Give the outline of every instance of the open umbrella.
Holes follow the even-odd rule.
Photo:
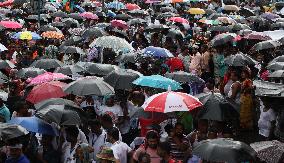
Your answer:
[[[127,9],[131,11],[131,10],[140,9],[141,9],[137,4],[127,3],[125,6]]]
[[[189,24],[188,20],[185,19],[181,17],[172,17],[168,19],[168,21],[177,22],[175,23],[180,23]]]
[[[67,40],[62,43],[61,46],[61,47],[64,46],[72,46],[82,42],[83,40],[83,38],[79,36],[73,36],[71,37]]]
[[[230,26],[232,30],[237,31],[248,29],[249,31],[251,29],[248,25],[244,24],[236,24],[231,26]]]
[[[72,82],[65,87],[64,92],[70,94],[78,95],[80,96],[93,95],[102,96],[109,95],[114,93],[114,91],[113,87],[112,87],[104,81],[102,79],[93,77],[86,77],[84,78],[80,78],[73,82]]]
[[[128,29],[128,26],[126,22],[122,20],[112,20],[111,22],[111,26],[124,29]]]
[[[77,112],[72,110],[68,110],[64,108],[64,105],[48,105],[48,106],[42,109],[37,111],[35,115],[36,116],[50,123],[56,123],[56,124],[61,126],[68,125],[80,125],[81,121],[79,116]]]
[[[104,77],[104,81],[111,85],[114,89],[119,90],[128,90],[132,88],[132,82],[141,76],[143,75],[140,73],[130,69],[118,69],[113,71],[106,76]]]
[[[168,50],[164,48],[158,47],[151,46],[144,48],[142,51],[142,52],[144,56],[158,57],[162,58],[173,57],[175,56]]]
[[[255,16],[255,15],[254,11],[247,8],[242,8],[239,10],[239,14],[245,17]]]
[[[68,18],[69,17],[68,14],[62,11],[58,11],[53,13],[50,15],[53,17],[55,17]]]
[[[158,112],[166,113],[170,112],[181,111],[190,111],[198,107],[202,106],[202,103],[196,98],[195,97],[185,93],[168,91],[169,92],[165,92],[157,94],[156,94],[148,98],[144,103],[142,107],[145,111]]]
[[[80,73],[85,71],[86,70],[82,67],[78,65],[66,65],[68,66],[59,67],[53,72],[58,73],[60,73],[66,75],[71,75]]]
[[[152,24],[148,26],[147,26],[144,31],[147,32],[159,32],[166,31],[170,29],[171,28],[165,25],[159,24]]]
[[[268,76],[268,77],[273,78],[283,78],[284,76],[284,70],[279,70],[275,71]]]
[[[107,4],[106,5],[107,8],[119,10],[124,9],[126,8],[124,4],[124,3],[116,1],[112,1],[114,2],[111,2]]]
[[[36,110],[40,110],[45,108],[46,107],[50,105],[64,105],[66,109],[67,108],[75,108],[80,109],[80,107],[75,103],[73,101],[61,98],[51,98],[46,100],[45,100],[38,103],[34,105],[36,109]]]
[[[147,24],[146,20],[139,18],[135,18],[130,20],[126,23],[131,26],[134,25],[140,25]]]
[[[149,15],[149,13],[147,11],[138,9],[136,9],[134,10],[128,11],[127,13],[132,16],[142,16]]]
[[[261,14],[261,17],[265,19],[272,20],[273,19],[280,18],[280,16],[279,15],[268,12],[264,12],[266,13]]]
[[[30,84],[35,85],[43,83],[48,82],[55,80],[59,80],[70,79],[69,77],[63,74],[59,73],[54,73],[46,72],[46,73],[39,75],[32,79],[31,78]]]
[[[118,37],[112,36],[103,36],[98,38],[93,42],[91,43],[90,47],[95,47],[93,46],[104,48],[110,48],[117,52],[118,51],[134,51],[134,48],[124,39]]]
[[[84,53],[83,49],[80,48],[75,46],[63,46],[60,50],[60,52],[67,54],[85,54],[85,51]]]
[[[107,34],[104,32],[104,31],[97,27],[93,27],[95,28],[89,28],[82,32],[81,36],[85,39],[96,37],[96,38],[101,37]]]
[[[7,140],[19,137],[25,135],[29,133],[25,128],[19,125],[15,124],[4,123],[0,123],[0,136],[2,140]]]
[[[284,62],[284,55],[280,55],[282,56],[279,56],[273,59],[270,63],[279,62]]]
[[[41,119],[40,119],[36,117],[14,117],[16,118],[12,118],[8,123],[12,124],[16,124],[21,126],[28,130],[28,131],[42,134],[54,136],[58,136],[59,134],[58,130],[51,125]]]
[[[87,72],[91,73],[89,74],[104,76],[108,74],[118,68],[117,67],[117,66],[109,64],[102,64],[98,63],[94,63],[89,65],[88,65],[87,69],[86,67]]]
[[[40,32],[53,31],[58,31],[56,32],[61,31],[59,29],[53,26],[49,25],[42,25],[44,26],[39,26],[41,27],[37,30]]]
[[[98,16],[97,15],[90,12],[85,12],[78,15],[86,19],[97,20],[98,18]]]
[[[239,11],[239,7],[235,5],[225,5],[223,8],[223,10],[230,11]]]
[[[71,13],[68,15],[71,19],[72,18],[76,20],[83,20],[82,16],[80,16],[80,13]]]
[[[30,66],[31,67],[33,67],[47,70],[50,69],[51,69],[64,66],[64,64],[58,60],[54,59],[39,59],[41,60],[37,60],[33,62]]]
[[[171,79],[158,75],[152,75],[150,76],[142,76],[137,79],[134,82],[133,80],[133,84],[141,86],[149,87],[154,88],[158,88],[168,90],[170,86],[171,90],[176,90],[181,89],[180,83],[177,82]]]
[[[234,33],[223,33],[225,34],[220,34],[214,37],[211,41],[212,46],[215,46],[213,47],[223,45],[227,43],[232,43],[235,38],[237,35]]]
[[[22,24],[18,23],[19,22],[9,21],[0,21],[0,25],[6,27],[4,28],[13,29],[17,29],[22,28]]]
[[[63,92],[63,87],[67,85],[67,84],[57,81],[51,81],[53,82],[49,82],[38,85],[34,87],[28,95],[26,99],[28,101],[34,104],[50,98],[59,98],[67,95]]]
[[[185,36],[184,35],[180,30],[176,29],[170,29],[168,32],[169,33],[165,36],[172,38],[173,39],[181,40],[184,39]]]
[[[174,80],[178,82],[185,83],[205,83],[205,81],[197,76],[197,75],[190,73],[182,71],[179,71],[171,73],[166,73],[165,76],[166,77]]]
[[[125,53],[127,54],[123,54],[116,57],[116,62],[123,63],[129,63],[127,62],[132,63],[136,63],[136,57],[138,57],[134,54],[130,53]]]
[[[202,13],[202,15],[206,13],[203,9],[197,8],[190,8],[187,12],[193,15],[201,15]]]
[[[17,67],[11,62],[12,61],[7,60],[0,60],[0,69],[13,68]]]
[[[267,49],[273,49],[278,47],[282,45],[279,41],[273,40],[269,40],[267,41],[263,41],[256,44],[252,47],[252,50],[256,50],[257,51]]]
[[[0,43],[0,52],[2,52],[8,50],[4,45]]]
[[[27,31],[24,32],[20,32],[16,33],[13,35],[12,36],[13,39],[30,40],[37,40],[41,39],[40,35],[36,34],[38,33]]]
[[[242,53],[236,53],[238,54],[227,56],[229,57],[226,57],[224,61],[225,63],[226,64],[230,66],[245,66],[254,65],[258,62],[256,61],[247,55]]]
[[[209,161],[222,162],[237,163],[249,161],[254,161],[256,158],[256,153],[253,148],[246,144],[241,142],[232,140],[232,139],[219,138],[217,139],[210,139],[199,142],[201,143],[194,148],[193,149],[193,154],[199,157],[204,160]]]
[[[128,21],[126,20],[132,19],[132,16],[131,16],[127,14],[117,14],[114,18],[118,20],[123,20]]]
[[[37,76],[46,72],[44,69],[35,68],[31,67],[27,68],[23,68],[19,70],[16,74],[17,77],[22,78],[33,78]]]
[[[63,39],[64,37],[65,36],[61,33],[54,31],[45,31],[47,32],[43,32],[41,35],[42,37],[52,39]]]
[[[253,40],[263,40],[261,41],[271,40],[271,38],[267,35],[262,32],[253,32],[243,37],[246,39]]]
[[[280,70],[284,70],[284,62],[274,62],[270,64],[267,66],[268,71],[269,70],[274,70],[272,71]]]
[[[228,26],[212,26],[210,27],[209,27],[208,31],[221,32],[230,32],[233,30]]]

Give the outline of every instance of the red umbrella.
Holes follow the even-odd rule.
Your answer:
[[[140,9],[141,9],[137,4],[127,3],[126,6],[127,9],[131,11],[131,10]]]
[[[13,5],[14,0],[7,0],[9,1],[1,2],[0,3],[0,7],[4,7]]]
[[[142,107],[143,107],[145,111],[160,112],[165,113],[179,111],[190,111],[198,107],[202,106],[202,103],[195,97],[185,93],[168,91],[169,92],[165,92],[157,94],[156,94],[148,98],[145,102]]]
[[[185,19],[181,17],[172,17],[169,19],[167,20],[170,21],[180,23],[189,24],[188,20]]]
[[[64,87],[68,84],[61,82],[57,81],[53,81],[51,82],[45,83],[35,86],[28,95],[26,99],[28,101],[34,104],[50,98],[58,98],[62,97],[66,95],[63,90],[63,86]]]
[[[256,40],[263,40],[261,41],[271,40],[271,38],[267,35],[266,35],[262,32],[253,32],[244,36],[245,39]]]
[[[112,20],[111,23],[112,26],[115,27],[121,28],[124,29],[128,29],[128,26],[126,22],[122,20]]]
[[[97,15],[90,12],[85,12],[78,15],[82,17],[83,17],[83,18],[97,20],[98,18],[98,16]]]
[[[5,27],[5,28],[9,28],[14,29],[22,28],[22,25],[20,23],[12,21],[1,21],[0,24],[1,25]]]

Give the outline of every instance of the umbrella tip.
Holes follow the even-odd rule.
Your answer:
[[[168,89],[167,91],[170,92],[171,90],[171,86],[169,84]]]

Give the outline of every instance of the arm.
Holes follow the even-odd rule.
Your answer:
[[[240,90],[240,84],[238,83],[234,83],[232,86],[232,94],[230,98],[234,100],[236,98],[237,94]]]

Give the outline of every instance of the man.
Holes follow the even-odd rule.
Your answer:
[[[113,121],[112,117],[108,114],[104,114],[101,118],[101,124],[104,130],[105,131],[106,131],[113,128],[113,127],[117,128],[113,122]],[[120,131],[119,132],[119,140],[122,141],[122,137]]]
[[[55,150],[52,144],[52,139],[53,141],[54,137],[49,135],[42,135],[41,144],[41,146],[42,147],[38,148],[38,157],[37,155],[38,160],[39,160],[44,163],[60,163],[60,152],[59,154],[57,150]]]
[[[100,152],[102,148],[105,144],[106,139],[107,135],[105,131],[101,128],[101,124],[100,121],[96,120],[90,120],[89,123],[90,131],[88,135],[88,139],[89,145],[93,147],[94,148],[94,152],[93,152],[95,160],[96,160],[96,155]]]
[[[168,163],[175,162],[171,157],[170,153],[171,149],[171,144],[169,142],[165,141],[166,142],[160,142],[157,147],[157,151],[158,155],[162,158],[161,163]]]
[[[119,130],[117,128],[113,127],[107,131],[107,136],[108,142],[109,142],[113,145],[110,147],[113,151],[113,154],[115,158],[116,161],[114,162],[119,163],[127,163],[127,157],[130,152],[131,152],[131,148],[126,144],[123,142],[119,141]]]
[[[75,149],[79,146],[80,142],[79,143],[77,137],[78,139],[79,132],[78,128],[75,126],[71,126],[65,129],[66,135],[66,141],[63,143],[62,148],[62,161],[60,162],[66,163],[70,163],[75,160]]]
[[[182,52],[182,53],[178,55],[178,58],[182,60],[184,68],[185,71],[188,72],[189,72],[190,60],[191,59],[189,55],[189,50],[188,46],[185,46],[181,48]]]
[[[4,103],[4,100],[5,102],[7,98],[4,97],[0,95],[0,115],[4,117],[6,123],[7,122],[10,120],[10,111],[9,110]]]
[[[15,144],[10,146],[9,147],[10,155],[5,162],[6,163],[30,163],[30,162],[27,157],[23,154],[22,148],[22,144]]]

